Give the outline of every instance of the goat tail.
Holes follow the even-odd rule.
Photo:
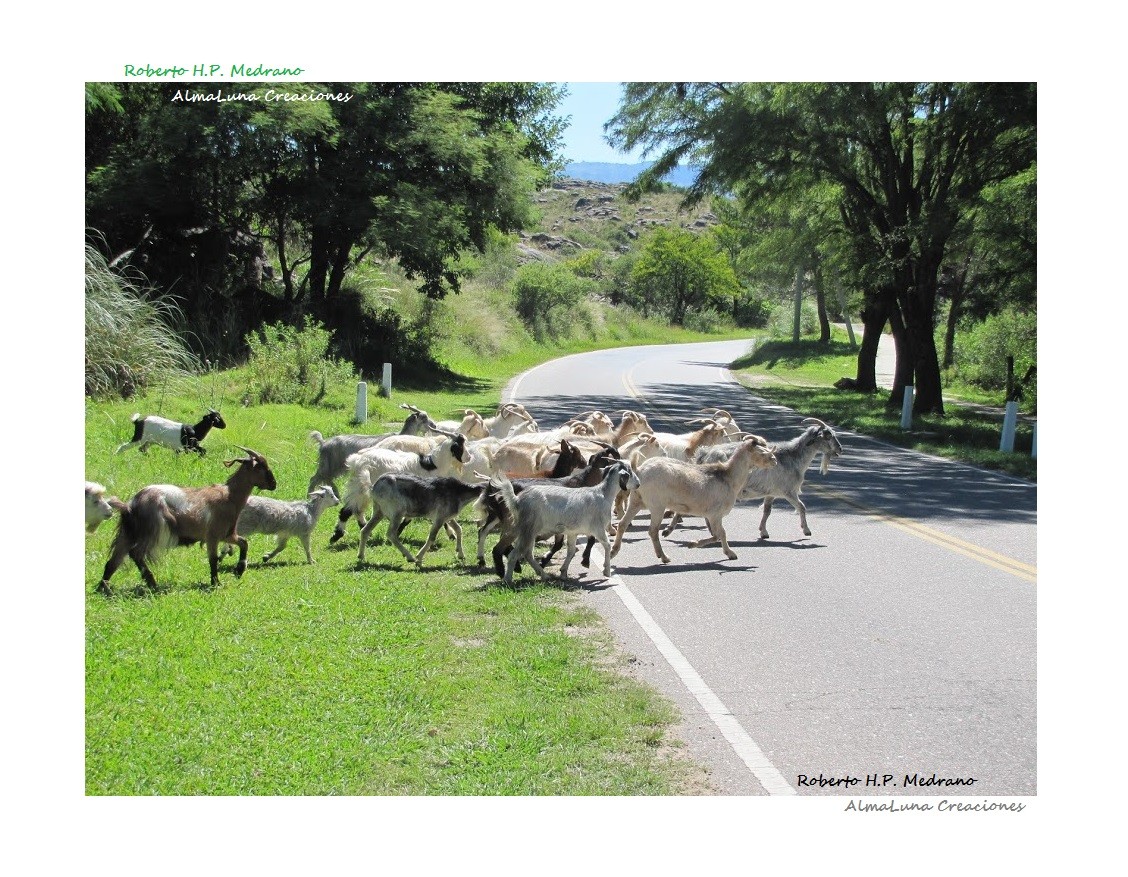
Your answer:
[[[511,482],[504,474],[500,474],[491,480],[489,489],[496,489],[498,495],[504,504],[511,518],[516,520],[517,498]]]
[[[364,515],[371,505],[372,472],[369,467],[361,463],[348,466],[350,473],[346,487],[345,496],[342,502],[342,507],[358,515]]]
[[[319,447],[323,445],[325,441],[322,435],[319,431],[312,431],[310,434],[310,439],[316,443],[317,443]]]
[[[112,552],[116,554],[120,548],[125,553],[139,552],[147,562],[156,560],[168,549],[179,543],[175,533],[175,518],[168,506],[163,495],[158,492],[143,490],[127,503],[111,498],[110,502],[120,512],[117,530],[114,537]]]
[[[131,418],[131,422],[135,423],[142,419],[140,412],[135,412]]]

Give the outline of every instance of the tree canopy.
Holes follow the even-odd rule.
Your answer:
[[[626,150],[640,146],[659,155],[636,185],[650,186],[683,160],[699,164],[700,173],[688,196],[692,201],[710,193],[732,194],[749,202],[797,201],[797,193],[820,184],[835,187],[836,224],[843,236],[841,271],[866,294],[865,329],[856,383],[863,389],[874,389],[873,365],[878,335],[888,323],[897,342],[898,364],[892,402],[906,384],[916,384],[916,411],[943,413],[937,352],[933,337],[940,273],[959,223],[981,203],[986,190],[1034,167],[1036,139],[1036,85],[1027,83],[630,83],[617,113],[607,126],[610,141]]]

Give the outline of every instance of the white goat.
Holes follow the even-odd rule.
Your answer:
[[[436,427],[443,432],[455,432],[465,435],[471,439],[481,439],[491,436],[481,415],[473,409],[465,409],[462,420],[445,420],[437,422]]]
[[[775,458],[763,439],[757,436],[748,436],[740,445],[730,459],[722,463],[696,464],[664,457],[655,457],[641,464],[637,473],[642,485],[631,494],[624,515],[618,523],[612,555],[616,554],[632,519],[642,507],[648,508],[650,516],[649,534],[656,554],[663,563],[671,562],[659,542],[659,530],[666,511],[704,517],[709,524],[711,537],[693,544],[700,547],[719,540],[726,557],[733,560],[737,557],[730,547],[721,521],[732,509],[752,467],[775,466]]]
[[[116,508],[121,508],[124,504],[116,497],[105,497],[106,489],[103,485],[93,482],[85,481],[85,528],[88,533],[94,533],[101,523],[111,518]]]
[[[707,420],[697,419],[690,423],[703,422],[704,426],[693,432],[677,434],[665,432],[652,433],[669,458],[685,461],[691,461],[699,448],[715,444],[723,440],[725,436],[725,427],[711,419]]]
[[[510,403],[501,404],[496,415],[484,419],[483,423],[489,435],[498,438],[506,438],[510,433],[513,427],[523,424],[530,424],[533,430],[537,429],[536,423],[524,406],[519,403]]]
[[[542,579],[549,578],[534,555],[535,540],[542,535],[564,534],[567,543],[567,554],[560,572],[560,578],[566,578],[568,567],[576,552],[577,536],[590,533],[604,548],[604,576],[610,576],[611,567],[607,533],[615,497],[620,490],[633,490],[639,486],[639,479],[628,463],[616,461],[607,467],[599,484],[591,487],[566,487],[554,484],[529,484],[517,495],[508,479],[498,478],[490,483],[498,487],[511,517],[514,530],[513,549],[508,556],[504,579],[506,585],[511,586],[515,564],[525,559]]]
[[[806,506],[799,497],[807,470],[816,456],[822,455],[820,474],[825,475],[829,468],[829,459],[842,455],[842,447],[833,430],[823,422],[814,418],[806,418],[803,422],[812,422],[799,436],[784,442],[772,443],[770,447],[775,455],[777,465],[768,469],[751,469],[738,499],[763,499],[760,535],[763,540],[769,538],[766,524],[775,499],[786,499],[797,510],[802,531],[807,537],[811,535],[806,516]],[[698,462],[714,462],[725,459],[738,446],[726,444],[703,450],[697,456]],[[681,515],[676,515],[662,534],[668,536],[680,521]]]
[[[307,563],[313,563],[310,547],[310,537],[324,511],[329,507],[339,505],[339,500],[331,486],[323,485],[311,492],[306,500],[282,501],[260,496],[250,496],[238,519],[237,525],[240,535],[244,537],[254,534],[276,535],[276,548],[263,556],[263,563],[268,562],[282,551],[291,538],[299,539],[304,549]]]

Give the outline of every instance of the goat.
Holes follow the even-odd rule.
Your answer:
[[[307,493],[311,493],[321,484],[332,486],[336,491],[336,480],[346,473],[345,462],[350,455],[374,446],[396,433],[366,434],[341,434],[325,440],[320,432],[313,431],[310,438],[318,444],[318,462],[316,471],[309,481]],[[427,413],[413,406],[400,405],[412,413],[405,419],[399,435],[422,435],[432,422]]]
[[[120,509],[125,505],[116,497],[105,497],[106,488],[102,485],[94,482],[85,481],[85,528],[88,533],[94,533],[103,522],[111,518],[115,509]]]
[[[462,540],[462,530],[456,518],[463,507],[480,495],[487,481],[472,485],[453,477],[426,478],[406,473],[389,472],[378,477],[371,487],[369,497],[375,509],[372,516],[361,530],[358,560],[363,563],[368,535],[379,520],[388,518],[388,539],[409,562],[414,562],[421,569],[425,555],[432,548],[439,529],[446,525],[452,529],[456,543],[456,553],[460,562],[465,562]],[[399,533],[405,520],[426,517],[433,522],[426,541],[414,558],[400,542]]]
[[[511,403],[501,404],[496,415],[484,419],[483,424],[490,436],[504,438],[508,436],[513,427],[524,424],[531,424],[532,429],[536,430],[536,423],[524,406],[519,403]]]
[[[470,439],[483,439],[491,436],[482,417],[473,409],[465,409],[461,421],[449,420],[439,421],[436,425],[441,432],[456,432],[465,435]]]
[[[344,499],[335,530],[330,539],[331,545],[343,537],[348,519],[356,514],[362,527],[366,525],[363,516],[371,506],[371,486],[379,476],[388,472],[403,472],[424,477],[458,476],[462,471],[463,465],[471,459],[466,447],[466,436],[459,434],[447,434],[432,452],[425,454],[388,450],[378,447],[368,448],[348,457],[345,464],[349,477]]]
[[[694,432],[678,434],[662,432],[653,433],[656,440],[670,458],[686,461],[691,461],[699,448],[713,445],[721,441],[725,436],[725,427],[721,424],[710,419],[706,420],[698,419],[689,423],[704,422],[703,426]]]
[[[805,418],[803,423],[812,422],[799,436],[784,442],[774,443],[769,446],[775,455],[777,465],[768,469],[751,469],[738,499],[763,499],[760,535],[762,539],[769,539],[766,525],[775,498],[786,499],[798,512],[801,529],[805,536],[811,535],[806,516],[806,507],[799,495],[805,478],[806,471],[816,456],[822,454],[820,474],[825,475],[829,468],[829,459],[842,455],[842,447],[833,430],[823,422],[814,418]],[[698,461],[716,461],[731,453],[735,445],[719,445],[698,453]],[[668,536],[680,521],[680,515],[676,515],[662,534]]]
[[[266,459],[252,449],[240,448],[248,457],[224,462],[226,468],[238,464],[238,468],[226,483],[194,488],[162,484],[144,487],[122,507],[118,527],[98,590],[109,596],[109,580],[127,556],[133,558],[147,587],[154,590],[157,584],[147,564],[170,547],[204,542],[207,547],[212,587],[218,587],[218,543],[223,542],[239,546],[239,559],[234,573],[239,578],[246,569],[247,540],[236,532],[237,521],[253,489],[275,490],[277,481]]]
[[[547,478],[524,478],[510,480],[515,492],[520,492],[526,485],[540,483],[557,483],[568,487],[589,486],[599,483],[604,468],[619,455],[612,447],[591,458],[585,466],[581,457],[578,462],[576,457],[568,453],[560,453],[555,467]],[[477,558],[479,567],[484,565],[484,549],[486,537],[501,523],[507,522],[508,516],[503,502],[497,492],[485,491],[475,506],[476,518],[478,522],[478,543]],[[494,550],[495,566],[499,568],[498,576],[502,575],[499,556],[511,543],[503,539]]]
[[[134,425],[134,434],[131,440],[118,446],[115,453],[120,453],[130,447],[138,447],[141,452],[146,452],[149,445],[154,444],[165,446],[178,452],[188,450],[204,455],[207,450],[199,445],[212,428],[222,429],[226,428],[226,424],[218,411],[209,408],[207,412],[196,425],[189,425],[153,415],[143,417],[137,412],[131,418]]]
[[[310,547],[310,537],[324,511],[329,507],[339,505],[339,499],[331,486],[323,485],[311,492],[306,500],[282,501],[260,496],[250,496],[239,517],[237,525],[240,535],[244,537],[254,534],[276,535],[276,548],[263,556],[262,562],[267,563],[281,552],[291,538],[297,538],[304,548],[307,563],[313,563]],[[225,554],[231,552],[228,545]]]
[[[528,485],[518,496],[507,478],[501,477],[496,480],[504,502],[512,518],[515,531],[514,546],[508,557],[504,578],[505,585],[511,587],[515,565],[524,558],[542,579],[549,578],[534,555],[535,541],[539,535],[563,533],[567,541],[568,551],[560,572],[560,578],[566,578],[569,565],[576,552],[576,537],[585,532],[596,537],[604,548],[604,576],[610,576],[610,553],[608,549],[607,527],[611,520],[614,499],[620,489],[631,490],[639,487],[639,480],[628,463],[617,461],[606,468],[601,482],[597,486],[572,488],[551,484]]]
[[[731,458],[723,463],[697,464],[664,457],[655,457],[642,463],[637,470],[641,486],[631,495],[622,519],[618,523],[612,555],[618,552],[623,536],[636,513],[645,505],[650,515],[649,533],[656,554],[663,563],[671,562],[660,545],[658,532],[666,511],[704,517],[710,526],[711,538],[694,543],[694,547],[701,547],[719,539],[726,558],[735,559],[737,555],[730,549],[722,523],[722,518],[731,511],[752,467],[775,466],[775,458],[763,439],[757,436],[750,436],[743,440]]]
[[[633,435],[644,432],[655,433],[644,414],[629,410],[623,410],[620,423],[616,429],[611,441],[617,447],[622,447]]]

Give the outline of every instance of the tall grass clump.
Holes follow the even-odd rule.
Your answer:
[[[133,281],[111,268],[98,250],[88,244],[85,249],[85,390],[87,396],[102,398],[117,395],[127,398],[148,388],[186,378],[198,370],[198,360],[185,346],[175,327],[181,322],[182,314],[172,299],[158,295],[141,280]]]
[[[300,328],[279,323],[265,325],[245,337],[250,353],[247,369],[249,383],[247,397],[258,404],[283,403],[313,405],[322,401],[332,386],[356,382],[356,373],[351,363],[328,356],[331,334],[324,326],[307,315]]]

